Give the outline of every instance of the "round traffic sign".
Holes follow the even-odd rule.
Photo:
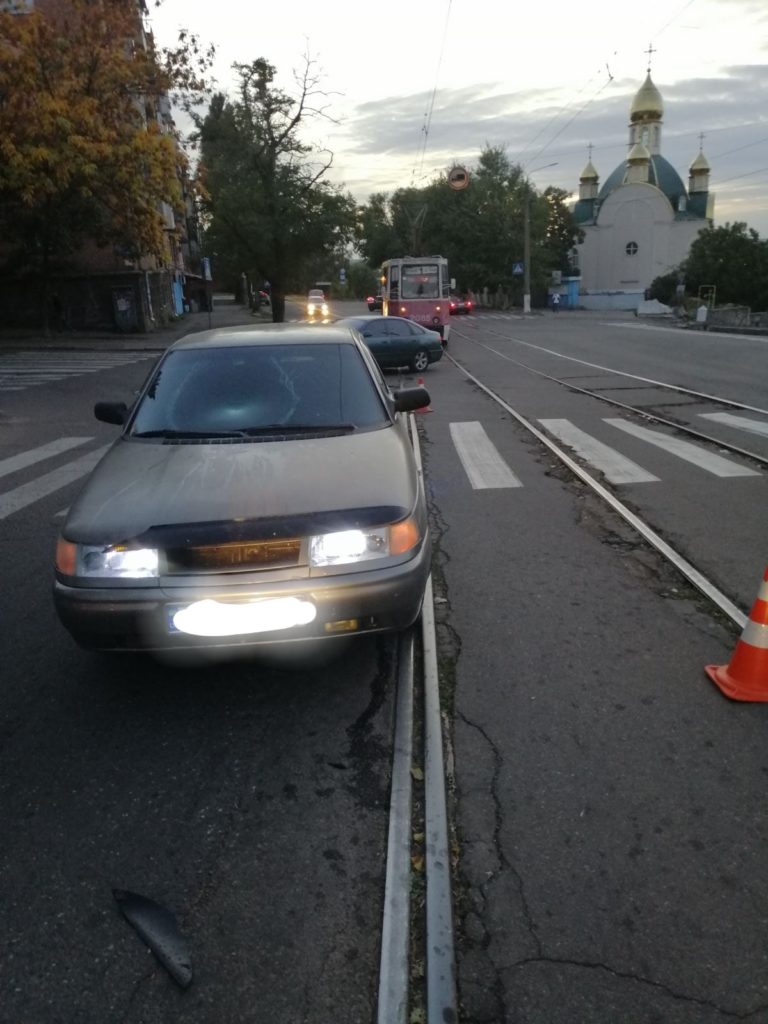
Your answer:
[[[467,188],[469,184],[469,175],[467,171],[463,166],[456,165],[450,169],[448,176],[448,183],[451,188],[455,190],[461,190]]]

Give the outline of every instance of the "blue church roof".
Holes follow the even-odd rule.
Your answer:
[[[678,173],[669,161],[661,155],[650,156],[648,182],[656,187],[666,195],[672,205],[673,209],[677,210],[679,198],[684,197],[687,201],[688,195],[682,180]],[[598,198],[601,203],[617,188],[623,184],[627,171],[626,162],[622,162],[606,179],[600,189]]]

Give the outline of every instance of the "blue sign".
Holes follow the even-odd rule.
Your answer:
[[[339,271],[339,279],[340,283],[345,283],[346,279],[346,270],[342,267]]]
[[[512,267],[512,271],[513,275],[524,275],[524,265],[522,261],[518,261],[513,263]]]

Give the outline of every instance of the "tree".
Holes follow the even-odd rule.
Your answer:
[[[314,104],[321,95],[311,59],[306,58],[302,74],[297,76],[297,97],[292,97],[275,86],[276,69],[263,58],[234,66],[240,80],[236,99],[230,100],[222,94],[215,96],[206,117],[195,117],[201,157],[199,171],[207,244],[216,257],[216,274],[239,275],[243,272],[260,282],[268,278],[271,284],[273,321],[283,321],[286,288],[304,285],[308,267],[319,259],[328,259],[354,237],[356,207],[353,199],[321,180],[331,165],[330,154],[314,151],[298,137],[303,123],[326,114]]]
[[[33,10],[23,15],[0,12],[0,232],[8,262],[16,269],[42,274],[46,310],[49,277],[88,241],[114,246],[126,257],[161,255],[165,249],[163,203],[179,208],[181,151],[154,114],[158,97],[177,87],[191,96],[203,86],[197,73],[203,73],[212,53],[202,54],[194,37],[183,36],[174,50],[155,51],[150,44],[144,47],[139,5],[119,0],[69,0],[60,15]]]
[[[362,208],[358,224],[359,248],[373,266],[378,266],[385,258],[407,254],[440,254],[446,256],[460,291],[502,288],[515,299],[522,300],[522,280],[512,274],[513,263],[523,259],[525,207],[529,203],[531,246],[532,280],[534,291],[543,294],[552,269],[568,270],[571,251],[580,234],[565,204],[566,192],[550,188],[541,197],[526,178],[520,166],[510,161],[503,147],[487,147],[481,152],[477,166],[471,170],[469,188],[457,191],[450,189],[444,174],[422,189],[400,188],[389,198],[381,193],[374,194]]]
[[[715,285],[717,304],[731,303],[748,306],[759,311],[768,309],[768,241],[761,240],[757,232],[741,221],[721,227],[704,229],[693,242],[682,268],[688,294],[697,295],[699,287]]]
[[[550,186],[544,190],[543,198],[547,203],[548,216],[544,244],[544,251],[548,257],[550,268],[569,275],[573,269],[573,248],[584,240],[584,233],[575,222],[573,215],[566,204],[569,195],[567,191]]]

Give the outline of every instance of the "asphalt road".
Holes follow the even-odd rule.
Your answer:
[[[702,673],[705,663],[727,661],[739,634],[560,466],[545,448],[460,372],[463,365],[531,420],[569,420],[631,458],[656,480],[614,488],[748,610],[765,567],[765,473],[721,478],[604,423],[623,414],[521,368],[520,361],[562,376],[566,356],[768,406],[768,343],[731,337],[721,340],[566,312],[524,319],[484,314],[456,319],[447,357],[425,374],[433,412],[419,417],[435,538],[434,570],[444,705],[452,756],[452,809],[456,843],[456,913],[461,1021],[523,1024],[768,1021],[768,870],[766,858],[764,705],[729,703]],[[0,463],[66,437],[83,442],[0,478],[3,565],[0,805],[6,826],[0,850],[4,927],[0,950],[0,1020],[10,1022],[356,1022],[374,1021],[388,793],[396,645],[388,639],[354,644],[336,663],[288,668],[259,661],[184,672],[140,658],[115,661],[81,653],[57,624],[50,600],[51,561],[60,515],[79,486],[43,478],[111,440],[112,430],[89,415],[94,400],[129,397],[151,364],[138,359],[0,393]],[[190,948],[195,981],[182,993],[121,917],[112,897],[114,887],[140,892],[173,910]],[[566,363],[571,378],[616,393],[617,379],[591,367]],[[507,473],[478,443],[484,433]],[[92,356],[117,350],[105,342],[92,345]],[[711,406],[685,402],[692,417]]]

